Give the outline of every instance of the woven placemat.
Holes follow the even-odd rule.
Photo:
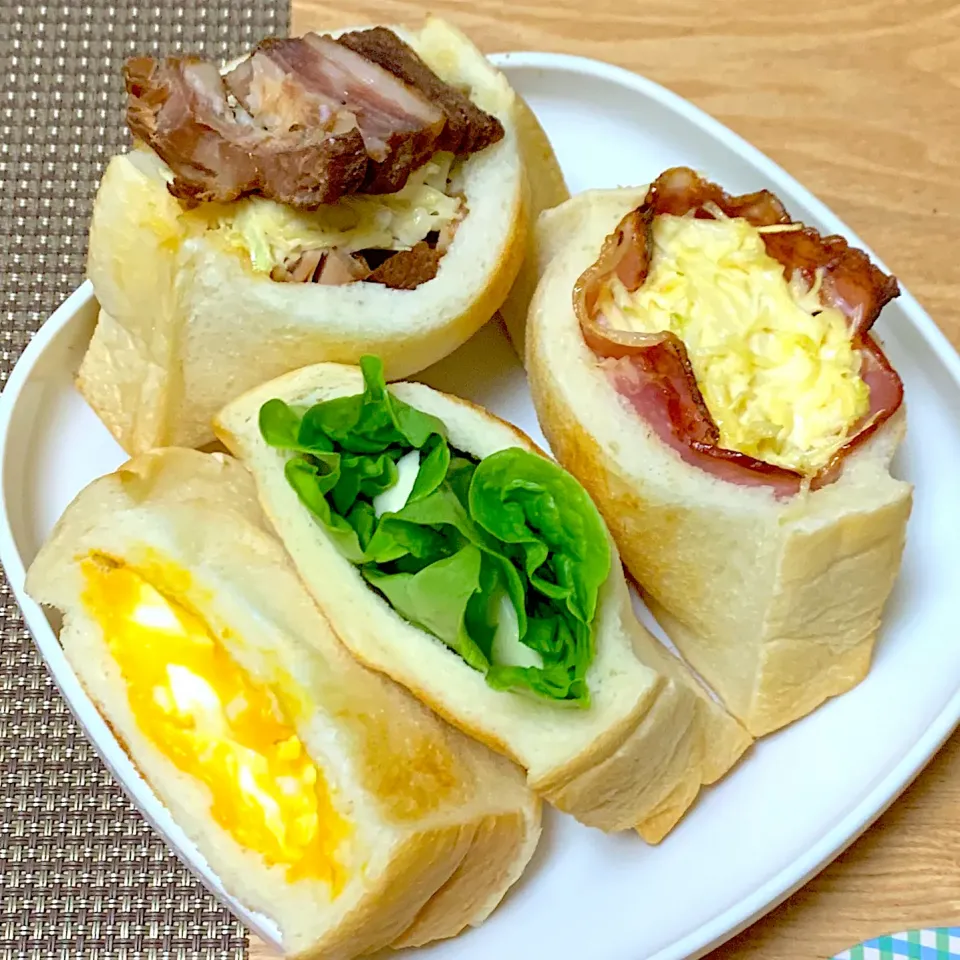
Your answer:
[[[37,960],[49,958],[243,958],[246,949],[243,929],[190,875],[126,799],[74,723],[25,630],[5,581],[0,584],[0,960]],[[88,219],[96,184],[106,159],[128,142],[123,120],[122,60],[133,52],[158,54],[190,49],[219,57],[233,56],[266,35],[287,33],[288,9],[284,0],[214,0],[204,4],[173,0],[143,6],[135,0],[19,4],[0,0],[0,286],[0,385],[38,326],[82,280]]]

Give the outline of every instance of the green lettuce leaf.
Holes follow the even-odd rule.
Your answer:
[[[589,694],[586,682],[583,678],[570,679],[568,672],[561,666],[552,666],[543,668],[508,666],[493,664],[487,672],[486,678],[489,685],[495,689],[526,694],[531,694],[560,703],[572,706],[580,706],[589,701]]]
[[[518,545],[524,554],[526,571],[532,586],[554,600],[564,600],[571,614],[583,623],[590,623],[595,613],[599,588],[609,575],[611,560],[606,531],[597,509],[578,482],[568,473],[551,461],[518,448],[510,448],[486,457],[477,467],[470,489],[470,511],[477,523],[493,536],[506,543]]]
[[[397,482],[398,474],[395,460],[387,453],[371,456],[341,455],[339,479],[332,491],[334,508],[343,515],[348,513],[361,493],[370,499],[391,488]]]
[[[340,552],[352,563],[361,563],[364,558],[364,552],[355,529],[346,518],[331,510],[325,494],[333,485],[329,481],[332,474],[325,472],[322,464],[313,463],[304,458],[294,457],[285,463],[285,477],[296,492],[302,503],[323,523]]]
[[[413,488],[407,502],[412,502],[425,498],[437,490],[447,477],[450,466],[451,458],[449,446],[444,437],[438,434],[433,434],[426,442],[422,448],[420,468]]]
[[[302,447],[311,447],[317,440],[329,442],[349,453],[381,453],[395,445],[403,447],[405,452],[411,448],[422,449],[431,435],[446,436],[445,427],[439,419],[414,409],[390,394],[385,383],[381,361],[374,357],[364,357],[360,363],[365,385],[364,394],[333,399],[313,406],[303,415],[297,440]]]
[[[260,432],[268,444],[287,453],[285,476],[303,503],[324,527],[339,550],[403,618],[434,635],[486,677],[491,687],[579,707],[590,705],[586,676],[594,655],[593,630],[599,589],[609,572],[611,559],[606,531],[593,504],[576,481],[552,462],[514,447],[480,460],[451,449],[443,422],[400,401],[387,388],[379,359],[366,357],[360,362],[365,385],[363,394],[324,401],[300,412],[277,399],[266,402],[260,410]],[[543,666],[516,666],[495,662],[493,649],[505,594],[516,612],[517,627],[512,639],[534,650]],[[398,483],[398,461],[412,450],[419,450],[419,468],[406,504],[378,516],[374,499]]]
[[[407,620],[436,636],[462,657],[469,665],[484,673],[491,666],[486,656],[467,631],[465,621],[468,602],[480,589],[482,554],[476,547],[468,544],[451,556],[433,563],[414,574],[405,573],[385,574],[373,565],[360,568],[368,582],[381,591],[396,611]]]

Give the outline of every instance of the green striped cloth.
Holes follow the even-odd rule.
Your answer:
[[[907,931],[877,938],[867,941],[837,955],[833,960],[898,960],[898,958],[912,958],[912,960],[960,960],[960,927],[944,927],[929,929]]]

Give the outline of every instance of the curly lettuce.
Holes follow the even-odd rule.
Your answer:
[[[404,619],[438,638],[484,676],[491,687],[584,708],[591,702],[586,677],[594,656],[598,593],[612,566],[609,541],[596,507],[576,480],[550,460],[513,446],[479,460],[450,446],[443,421],[403,403],[388,390],[379,358],[363,357],[364,393],[326,401],[299,412],[277,398],[263,404],[258,423],[265,442],[286,453],[285,474],[290,485],[346,558]],[[417,469],[407,497],[385,509],[386,494],[399,486],[401,470]]]

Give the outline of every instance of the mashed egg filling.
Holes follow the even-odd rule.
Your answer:
[[[851,428],[870,410],[870,391],[860,375],[861,359],[843,314],[819,303],[819,276],[811,288],[796,276],[788,283],[782,265],[766,253],[762,230],[741,218],[698,219],[663,214],[654,218],[652,256],[647,279],[632,293],[615,276],[605,285],[597,306],[609,326],[644,333],[671,331],[684,343],[703,399],[719,430],[721,446],[806,475],[818,473],[851,437]]]
[[[254,679],[231,657],[220,640],[192,610],[160,592],[138,572],[107,557],[93,555],[80,562],[85,584],[83,603],[104,631],[105,639],[126,683],[129,704],[139,728],[179,769],[203,783],[211,793],[211,816],[242,846],[260,854],[268,864],[286,867],[287,879],[317,878],[329,883],[335,896],[345,880],[336,853],[349,828],[334,808],[322,772],[315,766],[270,688]],[[165,582],[189,583],[189,575],[178,570],[163,578]]]

